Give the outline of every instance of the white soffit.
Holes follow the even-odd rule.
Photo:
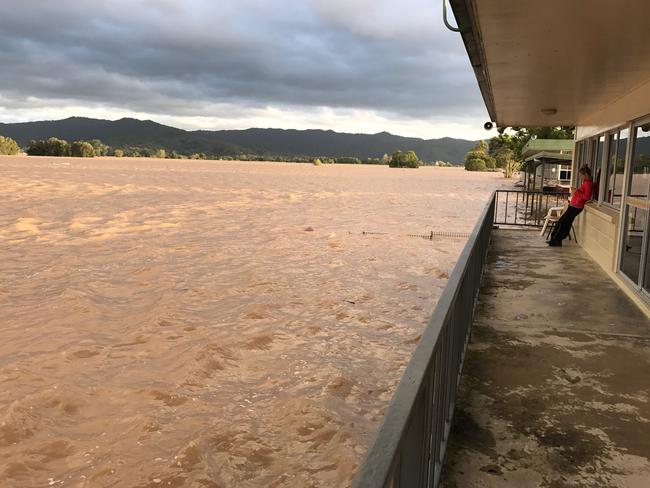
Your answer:
[[[650,112],[650,0],[629,0],[617,2],[601,0],[474,0],[498,122],[503,126],[615,124]]]

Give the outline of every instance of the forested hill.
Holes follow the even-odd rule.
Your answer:
[[[54,137],[70,141],[99,139],[112,147],[147,147],[187,154],[202,152],[213,156],[260,155],[288,155],[341,157],[376,158],[400,149],[404,151],[414,150],[422,160],[432,162],[438,160],[461,164],[466,153],[476,143],[467,140],[448,138],[426,140],[397,136],[384,132],[376,134],[352,134],[318,130],[250,129],[244,130],[209,131],[187,131],[152,122],[126,118],[114,121],[75,117],[62,120],[7,124],[0,124],[0,135],[11,137],[24,147],[33,139],[43,139]]]

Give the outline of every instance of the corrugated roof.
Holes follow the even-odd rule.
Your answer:
[[[521,152],[523,158],[527,158],[534,154],[542,152],[557,153],[572,153],[575,141],[567,139],[532,139],[524,145]]]
[[[547,160],[539,162],[546,162],[559,161],[557,162],[566,161],[572,161],[572,154],[561,153],[553,152],[546,152],[544,151],[533,154],[525,159],[526,162],[537,160]]]

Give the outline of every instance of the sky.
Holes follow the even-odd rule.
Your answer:
[[[186,129],[243,129],[251,127],[317,128],[356,133],[390,132],[395,134],[426,138],[453,137],[475,139],[488,137],[482,126],[489,119],[459,33],[449,31],[443,26],[440,0],[28,0],[2,0],[0,23],[0,123],[59,119],[75,115],[111,119],[126,117],[148,119]]]

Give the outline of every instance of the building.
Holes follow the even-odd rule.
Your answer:
[[[650,485],[650,202],[650,44],[645,42],[650,25],[647,1],[563,0],[449,0],[458,26],[446,25],[461,34],[490,117],[498,128],[534,126],[576,126],[570,177],[575,187],[580,166],[590,166],[597,186],[594,197],[576,221],[578,242],[559,248],[547,247],[538,232],[494,227],[509,219],[497,217],[512,207],[527,201],[549,196],[543,192],[499,191],[489,202],[456,265],[404,373],[388,409],[354,481],[353,488],[405,487],[482,488],[646,487]]]
[[[522,185],[526,191],[546,191],[569,192],[572,181],[572,156],[574,145],[572,140],[538,139],[532,139],[524,145],[521,151],[524,162],[522,174]]]
[[[502,0],[450,0],[465,45],[491,119],[501,128],[516,126],[576,126],[576,136],[573,163],[573,181],[577,181],[577,168],[584,165],[591,167],[599,191],[577,222],[578,240],[584,248],[640,306],[647,307],[650,299],[649,191],[650,183],[650,46],[643,40],[650,25],[647,15],[648,3],[642,0],[631,0],[620,6],[601,0],[552,1],[541,4],[528,0],[509,2]]]

